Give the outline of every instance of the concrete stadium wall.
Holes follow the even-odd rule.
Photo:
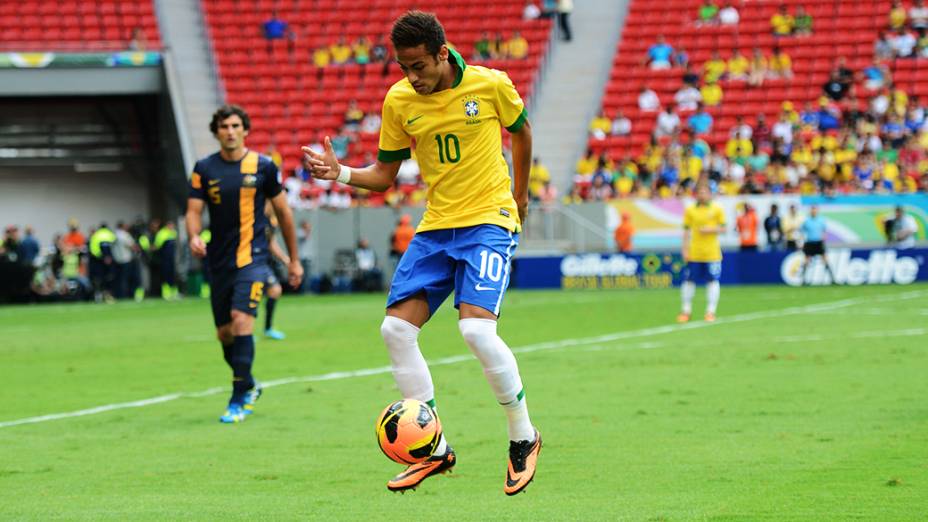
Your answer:
[[[402,214],[410,214],[414,227],[420,220],[425,208],[411,207],[402,209],[384,208],[355,208],[335,211],[331,210],[296,211],[295,218],[298,228],[301,221],[308,220],[313,224],[314,257],[312,271],[315,273],[328,272],[333,268],[335,253],[339,250],[344,249],[353,250],[360,238],[366,238],[376,253],[379,265],[388,277],[392,275],[393,267],[389,260],[390,238],[395,225]]]
[[[55,233],[65,233],[67,220],[72,217],[80,221],[82,231],[86,232],[89,227],[106,220],[111,226],[119,219],[130,220],[139,215],[148,216],[150,212],[150,201],[147,181],[128,173],[122,173],[118,176],[111,173],[77,173],[70,169],[56,169],[19,171],[0,168],[0,224],[33,225],[39,238],[46,246]]]
[[[79,68],[20,69],[0,69],[0,96],[39,96],[126,95],[158,93],[162,91],[164,79],[162,70],[160,66],[148,67],[120,68],[101,67]]]

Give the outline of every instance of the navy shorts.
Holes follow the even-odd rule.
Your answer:
[[[683,276],[684,280],[690,282],[700,282],[719,281],[722,268],[721,260],[716,262],[688,262],[685,266]]]
[[[825,256],[825,246],[823,241],[806,241],[803,246],[803,253],[808,257],[821,256]]]
[[[224,272],[213,272],[211,283],[211,301],[214,323],[218,327],[231,322],[231,311],[235,310],[257,316],[258,308],[263,294],[270,270],[266,263],[255,263],[246,267],[232,271]]]
[[[430,314],[434,314],[447,297],[454,291],[454,307],[459,308],[461,302],[481,307],[498,316],[503,297],[509,284],[512,256],[517,245],[519,236],[502,227],[495,225],[478,225],[470,227],[427,231],[416,234],[401,259],[394,274],[387,303],[388,307],[424,291],[428,303]]]

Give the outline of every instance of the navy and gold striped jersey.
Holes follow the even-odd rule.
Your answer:
[[[218,152],[200,160],[196,164],[190,179],[189,197],[205,200],[209,210],[211,239],[207,250],[210,269],[214,271],[225,271],[243,268],[253,264],[267,264],[269,256],[267,235],[268,219],[264,212],[265,202],[281,193],[282,187],[279,170],[270,158],[249,150],[240,161],[232,162],[224,160]]]

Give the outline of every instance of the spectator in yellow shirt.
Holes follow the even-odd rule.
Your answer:
[[[774,36],[789,36],[793,31],[795,22],[792,16],[787,11],[786,5],[780,5],[777,11],[770,19],[770,23]]]
[[[891,106],[896,114],[901,117],[905,115],[909,99],[908,95],[894,84],[891,84],[890,88],[891,94],[890,93]]]
[[[702,96],[702,102],[707,106],[716,106],[721,103],[723,96],[723,92],[721,86],[715,82],[707,82],[701,87],[700,92]]]
[[[265,154],[271,158],[273,163],[279,168],[282,164],[282,155],[277,149],[275,144],[271,143],[268,149]]]
[[[597,156],[588,148],[585,155],[578,160],[575,167],[576,173],[582,176],[592,175],[596,168],[598,161]]]
[[[503,37],[502,33],[497,33],[494,39],[490,41],[489,49],[490,55],[492,59],[506,59],[508,56],[508,51],[507,44]]]
[[[906,11],[900,0],[894,0],[892,3],[892,7],[889,13],[889,24],[891,29],[895,31],[896,30],[905,28],[907,17]]]
[[[798,125],[800,117],[797,111],[795,111],[794,104],[790,101],[784,101],[781,105],[781,112],[786,115],[788,121],[794,125]]]
[[[762,86],[764,80],[768,73],[767,59],[763,55],[759,48],[755,47],[752,52],[752,57],[750,63],[750,68],[748,80],[749,85],[756,87]]]
[[[352,48],[347,44],[344,36],[338,38],[337,43],[331,45],[329,50],[331,54],[332,63],[338,65],[346,64],[351,60],[352,54]]]
[[[529,176],[529,194],[531,199],[536,200],[540,199],[542,191],[546,182],[550,182],[550,171],[540,162],[540,158],[534,156]]]
[[[727,65],[728,79],[743,81],[748,79],[748,74],[750,66],[750,63],[746,57],[742,55],[739,49],[735,48],[732,56],[728,61]]]
[[[812,149],[807,142],[803,142],[798,146],[794,147],[791,153],[790,158],[791,161],[808,169],[812,167],[813,158],[812,155]]]
[[[370,62],[370,53],[371,45],[365,36],[361,36],[355,43],[353,47],[354,58],[355,64],[364,65]]]
[[[529,45],[526,39],[517,31],[515,31],[511,39],[506,43],[508,51],[508,56],[513,59],[525,59],[528,55]]]
[[[717,82],[725,75],[727,68],[725,61],[720,56],[717,50],[713,51],[711,59],[705,62],[703,66],[704,78],[706,82]]]
[[[726,144],[726,156],[730,159],[735,161],[742,160],[753,154],[753,145],[750,139],[736,138],[730,138]]]
[[[769,61],[769,77],[775,79],[792,79],[793,75],[791,67],[791,58],[778,47],[774,47],[772,56]]]
[[[605,111],[601,111],[590,123],[589,132],[592,137],[599,140],[603,140],[611,132],[612,122],[610,118],[606,115]]]
[[[331,60],[331,56],[328,49],[322,45],[316,49],[313,53],[313,63],[315,67],[323,68],[329,65]]]

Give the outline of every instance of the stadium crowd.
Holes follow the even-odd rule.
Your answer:
[[[139,218],[131,223],[120,221],[113,227],[103,222],[83,233],[77,220],[70,220],[65,233],[56,234],[50,244],[44,246],[33,236],[31,227],[25,226],[26,237],[20,239],[15,224],[7,227],[3,243],[0,247],[0,268],[6,275],[4,288],[0,289],[0,297],[41,301],[74,300],[94,300],[111,302],[116,299],[129,298],[140,300],[149,295],[173,299],[178,295],[177,232],[174,222],[161,223],[158,219],[147,222]]]
[[[112,302],[118,299],[134,299],[139,301],[147,297],[160,297],[168,300],[179,299],[183,294],[208,295],[209,276],[202,261],[192,257],[180,241],[176,222],[156,219],[147,221],[139,217],[131,222],[119,220],[114,227],[104,221],[83,231],[76,219],[69,220],[66,232],[55,234],[50,244],[44,245],[33,235],[31,226],[25,226],[22,237],[16,224],[6,227],[0,246],[0,302],[7,300],[40,302],[94,300],[98,302]],[[298,230],[303,266],[308,269],[312,256],[310,241],[312,227],[305,221]],[[208,242],[208,231],[204,239]]]
[[[121,299],[144,300],[146,296],[174,300],[186,296],[209,297],[210,276],[206,263],[190,254],[183,236],[175,222],[137,218],[132,222],[117,221],[115,228],[104,222],[82,231],[78,221],[70,219],[66,232],[57,234],[44,246],[30,227],[7,226],[0,240],[0,303],[7,301],[28,302],[88,301],[111,303]],[[385,263],[395,266],[408,247],[415,232],[409,214],[402,214],[388,240],[389,261],[379,259],[366,238],[360,238],[354,250],[341,250],[334,253],[335,266],[328,274],[312,268],[316,249],[311,222],[302,220],[297,229],[298,248],[305,275],[301,288],[287,290],[299,292],[325,292],[378,291],[382,289]],[[280,266],[275,269],[279,279],[285,271]],[[209,231],[200,235],[209,244]]]
[[[888,29],[875,43],[872,62],[860,70],[851,70],[845,57],[837,58],[817,100],[798,107],[790,101],[783,102],[778,115],[770,121],[762,112],[753,118],[739,116],[733,126],[725,130],[728,140],[721,144],[711,108],[725,105],[721,82],[744,82],[751,87],[762,87],[766,80],[794,80],[791,57],[777,45],[768,57],[755,47],[747,57],[734,47],[726,58],[718,49],[697,69],[690,63],[686,50],[673,48],[659,35],[642,61],[652,69],[682,69],[681,84],[672,101],[662,105],[658,95],[645,82],[638,97],[638,109],[655,115],[650,140],[643,150],[618,154],[594,145],[615,136],[631,136],[633,122],[620,112],[609,114],[602,110],[589,124],[590,148],[577,163],[566,203],[627,197],[671,197],[689,193],[698,177],[707,175],[714,191],[720,194],[800,193],[805,194],[928,192],[928,107],[892,80],[893,60],[928,57],[928,9],[922,0],[916,0],[908,10],[897,0],[889,14]],[[778,38],[803,37],[813,32],[813,18],[799,5],[791,11],[782,4],[770,18],[770,31]],[[729,1],[721,7],[713,0],[706,0],[695,14],[695,26],[738,24],[739,15]]]

